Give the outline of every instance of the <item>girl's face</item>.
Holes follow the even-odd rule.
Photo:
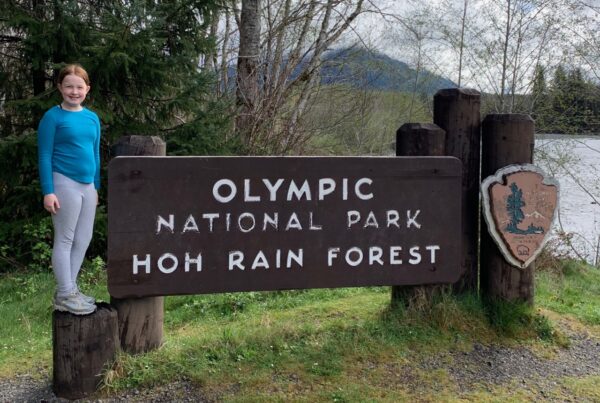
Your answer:
[[[58,88],[62,95],[63,99],[62,105],[65,109],[72,110],[78,110],[82,109],[81,105],[90,89],[90,88],[81,77],[70,73],[69,75],[65,76],[62,83],[58,84]]]

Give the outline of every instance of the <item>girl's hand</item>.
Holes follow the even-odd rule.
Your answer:
[[[44,207],[46,210],[52,214],[56,214],[60,206],[58,199],[55,194],[51,193],[44,196],[44,202],[43,200]]]

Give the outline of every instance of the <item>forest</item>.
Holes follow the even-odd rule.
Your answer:
[[[168,155],[391,155],[396,130],[405,122],[431,122],[432,94],[442,86],[472,87],[482,92],[482,113],[531,113],[539,133],[596,134],[600,131],[600,40],[595,34],[600,26],[600,8],[590,0],[505,0],[407,2],[350,0],[305,1],[285,0],[130,0],[6,0],[0,7],[0,273],[18,270],[48,270],[51,247],[51,219],[42,211],[37,168],[36,129],[43,112],[60,100],[55,84],[56,73],[65,63],[79,62],[89,70],[92,84],[86,105],[101,117],[103,168],[111,157],[111,145],[124,134],[157,135],[167,142]],[[106,238],[105,189],[103,185],[89,260],[105,259]],[[385,85],[372,84],[383,76]]]

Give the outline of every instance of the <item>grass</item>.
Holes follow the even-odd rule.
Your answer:
[[[600,270],[591,268],[573,261],[568,261],[563,266],[561,272],[542,272],[537,277],[536,291],[539,304],[552,311],[562,314],[567,314],[589,325],[600,326]]]
[[[22,368],[32,367],[33,363],[39,364],[51,361],[51,329],[49,325],[49,320],[51,316],[49,301],[52,293],[52,284],[50,275],[32,275],[31,277],[19,276],[10,276],[3,278],[0,282],[0,315],[2,322],[0,329],[0,375],[15,372]]]
[[[542,272],[537,275],[536,309],[517,304],[484,304],[474,295],[452,296],[444,293],[428,305],[415,309],[390,308],[388,287],[247,293],[167,297],[165,304],[165,343],[159,350],[136,356],[120,354],[114,366],[106,372],[103,393],[162,384],[178,379],[186,379],[199,386],[206,395],[230,401],[280,401],[284,400],[313,401],[391,401],[435,398],[451,401],[459,392],[444,370],[426,371],[411,363],[449,351],[469,351],[475,342],[485,344],[532,345],[536,352],[569,345],[553,322],[564,317],[594,330],[600,323],[600,270],[569,262],[558,272]],[[0,280],[0,315],[3,325],[0,329],[0,378],[38,369],[47,377],[51,363],[51,301],[53,290],[53,276],[49,273],[1,275]],[[108,299],[103,269],[93,265],[82,273],[82,288],[102,299]],[[560,387],[579,391],[582,396],[594,396],[593,378],[566,380]],[[476,390],[464,395],[475,400],[489,392]],[[498,395],[513,399],[507,393]]]
[[[52,360],[51,306],[54,290],[54,278],[52,273],[11,274],[0,274],[0,315],[2,326],[0,326],[0,377],[28,371],[33,368],[48,369]],[[82,271],[80,284],[82,288],[101,299],[108,300],[105,277],[103,270],[90,264],[87,270]]]

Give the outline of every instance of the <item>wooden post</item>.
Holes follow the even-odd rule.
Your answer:
[[[111,297],[111,303],[117,310],[118,314],[121,348],[128,353],[134,354],[146,352],[157,348],[162,344],[164,315],[164,297],[151,297],[132,299],[119,299]],[[120,138],[112,147],[112,156],[166,156],[166,144],[158,137],[132,135]]]
[[[497,170],[507,165],[532,162],[534,143],[534,121],[529,115],[521,114],[493,114],[486,116],[482,124],[482,179],[494,174]],[[507,263],[489,234],[488,230],[484,227],[481,232],[481,290],[482,296],[488,299],[499,299],[507,301],[520,301],[533,304],[534,294],[534,263],[525,269],[519,269]]]
[[[128,135],[120,138],[111,148],[111,154],[113,157],[120,156],[166,156],[166,143],[158,137],[154,136]]]
[[[480,93],[474,89],[455,88],[439,90],[434,97],[434,123],[446,131],[446,150],[445,155],[457,157],[463,162],[462,202],[462,215],[463,219],[462,238],[463,247],[462,260],[464,275],[454,286],[455,292],[477,291],[478,281],[478,257],[479,219],[478,215],[479,207],[480,163]]]
[[[96,312],[90,315],[80,316],[65,312],[54,311],[52,324],[53,334],[53,390],[57,397],[72,399],[77,399],[86,397],[94,393],[102,379],[102,372],[106,369],[106,365],[112,363],[119,348],[117,311],[108,304],[99,302]]]
[[[401,126],[396,135],[396,156],[441,156],[445,155],[445,141],[446,135],[445,131],[435,124],[408,123]],[[409,306],[413,306],[420,303],[425,304],[429,303],[433,295],[442,288],[437,285],[425,285],[423,286],[392,286],[391,303],[394,306],[400,305]]]

